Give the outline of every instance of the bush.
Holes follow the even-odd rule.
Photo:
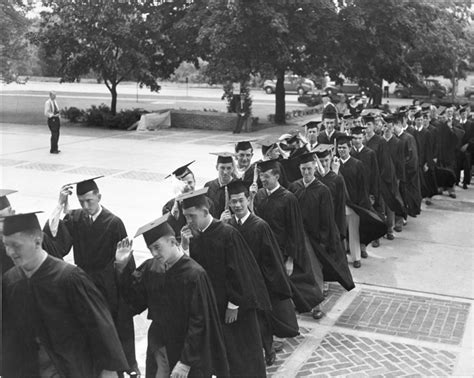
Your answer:
[[[137,108],[129,110],[123,110],[113,116],[109,107],[104,104],[102,104],[98,106],[94,105],[85,110],[76,109],[81,112],[81,117],[79,122],[83,122],[89,126],[104,127],[123,130],[127,129],[132,125],[139,120],[142,114],[148,113],[146,110]]]
[[[66,108],[68,107],[64,108],[60,112],[61,117],[64,118],[68,119],[70,122],[74,123],[83,122],[85,114],[86,113],[82,110],[75,107]]]

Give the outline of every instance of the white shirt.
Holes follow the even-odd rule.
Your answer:
[[[308,183],[306,183],[303,179],[303,183],[306,189],[312,182],[314,182],[316,178],[314,176],[313,179]]]
[[[206,227],[204,227],[201,231],[201,232],[205,232],[210,226],[212,224],[213,218],[211,215],[209,218],[209,222]]]
[[[344,164],[350,159],[350,155],[348,158],[344,160],[341,158],[341,162]]]
[[[54,111],[54,107],[56,104],[56,108],[59,113],[59,108],[57,104],[56,100],[49,99],[45,102],[44,111],[44,115],[48,118],[50,118],[54,116],[60,116],[56,113],[55,115]]]
[[[100,204],[99,205],[99,209],[94,215],[90,216],[89,216],[93,224],[94,221],[95,223],[95,221],[98,217],[102,211],[102,208]]]
[[[249,217],[251,213],[250,212],[249,210],[246,215],[244,217],[240,218],[240,221],[242,225],[245,223],[245,222]],[[239,219],[236,215],[235,218],[237,222],[238,223],[239,223]]]
[[[334,133],[335,131],[334,129],[330,134],[326,131],[328,130],[325,131],[328,138],[329,140]]]
[[[358,150],[355,146],[354,149],[359,153],[360,153],[364,147],[363,144]]]
[[[278,182],[277,185],[274,189],[270,190],[266,189],[268,195],[269,195],[273,194],[276,190],[280,188],[280,184]]]

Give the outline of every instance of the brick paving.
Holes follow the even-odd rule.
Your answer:
[[[356,377],[365,376],[397,377],[402,376],[445,376],[452,373],[456,357],[454,353],[406,344],[393,342],[386,342],[382,340],[343,334],[335,332],[327,334],[319,346],[310,357],[300,368],[295,377],[311,377],[334,376]]]
[[[126,179],[138,180],[147,181],[160,181],[164,179],[165,175],[159,173],[146,171],[129,171],[113,176],[113,178]]]
[[[25,163],[27,162],[23,160],[5,159],[0,159],[0,166],[9,167],[10,167],[21,164]]]
[[[80,167],[75,168],[65,171],[67,173],[78,174],[90,176],[102,175],[107,176],[107,175],[111,175],[124,171],[122,171],[118,169],[109,169],[105,168],[93,167],[82,166]]]
[[[467,320],[470,304],[461,302],[431,298],[413,295],[406,295],[392,292],[372,290],[362,290],[338,319],[336,325],[342,327],[410,338],[426,341],[458,345],[461,341]]]
[[[311,331],[311,328],[300,327],[299,329],[300,333],[297,337],[293,338],[284,339],[283,342],[284,346],[282,351],[277,354],[275,362],[272,366],[267,367],[267,376],[270,377],[282,366],[284,362],[288,360],[295,351],[301,344],[306,338]]]
[[[32,162],[24,164],[14,167],[17,168],[24,169],[28,169],[44,171],[61,171],[69,168],[73,168],[73,166],[64,164],[43,163],[37,162]]]

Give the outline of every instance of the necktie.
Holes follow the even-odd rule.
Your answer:
[[[58,113],[58,109],[55,101],[53,101],[53,104],[54,114],[57,114]]]
[[[243,226],[241,225],[243,224],[241,219],[238,219],[238,222],[237,222],[239,226]]]

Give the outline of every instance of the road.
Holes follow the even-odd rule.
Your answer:
[[[104,84],[78,83],[70,83],[28,82],[27,84],[21,85],[14,83],[6,85],[2,84],[0,115],[3,122],[10,122],[28,124],[42,123],[44,119],[42,114],[44,103],[48,96],[49,91],[56,91],[58,102],[61,108],[74,106],[81,109],[104,103],[110,107],[111,96]],[[201,110],[208,109],[226,111],[226,103],[221,98],[223,92],[221,87],[204,88],[196,87],[188,87],[179,84],[163,85],[160,93],[152,93],[146,88],[139,88],[133,83],[125,83],[118,86],[118,109],[143,108],[150,111],[168,108],[181,108]],[[275,112],[274,107],[274,95],[268,95],[258,88],[251,92],[253,103],[253,115],[265,120],[267,115]],[[287,110],[304,109],[306,105],[298,103],[296,94],[288,94],[286,98]]]
[[[425,376],[474,375],[473,320],[474,288],[474,244],[472,224],[474,213],[474,192],[472,188],[468,190],[458,190],[458,198],[454,200],[444,196],[436,196],[431,207],[423,206],[421,216],[409,219],[407,228],[392,241],[382,239],[380,248],[368,247],[369,258],[363,261],[362,269],[351,269],[356,285],[354,290],[346,293],[339,285],[331,284],[330,293],[323,305],[326,316],[317,322],[307,314],[299,315],[300,336],[285,340],[283,352],[278,354],[276,364],[267,369],[269,376],[280,377],[323,376]],[[215,158],[208,152],[222,150],[232,151],[235,141],[249,138],[256,139],[279,136],[285,127],[263,129],[255,133],[236,136],[226,132],[170,129],[153,132],[130,132],[72,126],[61,129],[60,155],[49,155],[49,132],[42,119],[38,124],[1,123],[0,139],[1,187],[18,189],[18,193],[9,197],[17,212],[44,210],[39,219],[44,223],[57,202],[59,188],[65,183],[77,181],[91,176],[104,175],[98,182],[103,198],[102,203],[123,219],[129,235],[134,235],[139,226],[158,217],[165,202],[174,196],[173,180],[163,178],[176,167],[195,159],[192,168],[196,175],[198,186],[215,177]],[[144,370],[147,326],[146,314],[135,317],[137,354],[143,374]],[[140,237],[134,243],[136,258],[140,263],[151,256]],[[71,207],[80,206],[75,198],[71,198]],[[255,160],[261,156],[257,150]]]

